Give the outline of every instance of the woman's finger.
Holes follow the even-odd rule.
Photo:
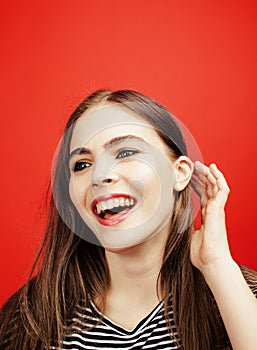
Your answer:
[[[218,191],[216,197],[216,203],[223,208],[227,200],[230,190],[225,178],[222,173],[217,167],[216,164],[211,164],[210,166],[210,170],[212,174],[216,180]]]
[[[195,191],[198,195],[200,197],[201,197],[205,190],[206,186],[205,184],[201,182],[198,176],[193,173],[191,179],[191,185]]]
[[[214,185],[216,184],[216,180],[212,173],[211,172],[209,167],[198,161],[196,162],[195,163],[195,168],[193,168],[197,171],[199,178],[200,176],[201,181],[206,182],[206,180],[210,183]]]
[[[210,198],[215,197],[217,193],[217,187],[216,180],[212,173],[211,174],[210,168],[199,162],[196,162],[195,165],[195,174],[200,178],[201,182],[205,184],[207,196]]]

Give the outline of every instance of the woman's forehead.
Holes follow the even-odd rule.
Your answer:
[[[150,143],[154,142],[153,138],[160,138],[154,130],[153,126],[135,113],[119,106],[113,105],[109,105],[107,106],[103,106],[81,116],[77,121],[74,128],[71,141],[70,149],[71,153],[75,149],[91,143],[100,142],[104,143],[114,137],[131,134],[136,136],[141,137]]]

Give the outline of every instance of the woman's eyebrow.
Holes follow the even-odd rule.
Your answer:
[[[110,148],[112,145],[116,145],[125,141],[129,140],[142,142],[147,143],[143,138],[133,135],[124,135],[126,136],[121,136],[115,137],[107,142],[102,146],[106,149]]]
[[[92,154],[90,153],[92,152],[88,149],[84,147],[80,147],[78,148],[77,148],[71,152],[69,156],[69,160],[76,155]]]
[[[121,136],[115,137],[108,141],[102,146],[106,149],[107,149],[114,145],[116,145],[128,140],[143,142],[143,143],[147,144],[149,143],[142,138],[134,135],[124,135],[126,136]],[[78,155],[92,154],[92,152],[88,149],[84,147],[80,147],[78,148],[77,148],[70,153],[69,159],[71,159],[73,156]]]

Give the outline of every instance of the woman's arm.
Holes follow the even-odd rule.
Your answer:
[[[202,273],[215,298],[233,348],[235,350],[257,350],[257,300],[245,280],[240,269],[231,256],[227,239],[224,208],[229,194],[229,189],[223,174],[217,169],[216,165],[212,164],[208,167],[199,162],[195,162],[195,172],[199,179],[199,184],[204,185],[205,191],[202,197],[202,225],[200,229],[194,233],[191,245],[191,261]]]

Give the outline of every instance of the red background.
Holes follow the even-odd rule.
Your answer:
[[[31,0],[1,1],[0,5],[1,27],[1,185],[1,222],[0,273],[1,277],[0,304],[24,282],[35,255],[41,236],[38,208],[41,204],[51,167],[51,160],[65,121],[73,109],[84,96],[98,88],[131,88],[149,95],[165,105],[188,126],[198,143],[206,163],[216,162],[225,174],[232,191],[227,206],[227,227],[232,252],[236,261],[257,270],[256,243],[256,201],[257,195],[256,180],[257,168],[256,123],[257,101],[256,95],[257,79],[257,1],[240,0],[214,1],[199,0],[175,1],[123,1],[117,0],[102,1],[70,0],[40,2]]]

